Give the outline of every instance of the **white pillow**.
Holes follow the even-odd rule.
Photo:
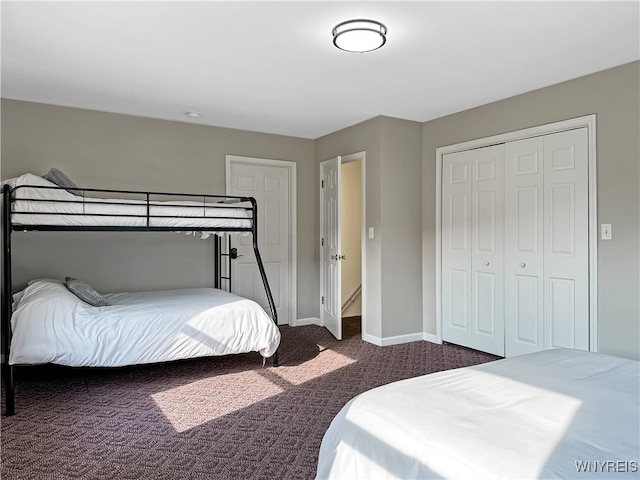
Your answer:
[[[55,311],[56,309],[62,311],[71,311],[79,305],[87,305],[66,288],[64,283],[56,279],[37,279],[29,282],[27,287],[14,295],[14,311],[17,312],[27,307],[39,309]]]
[[[55,189],[37,189],[21,188],[16,193],[16,198],[40,199],[51,200],[73,200],[78,198],[76,196],[59,187],[55,184],[39,176],[29,173],[19,176],[2,182],[8,184],[13,188],[20,186],[34,186],[55,187]]]
[[[13,188],[17,186],[24,185],[49,186],[56,187],[57,185],[52,182],[34,174],[29,173],[25,173],[25,174],[12,178],[2,181],[2,184],[9,184]]]

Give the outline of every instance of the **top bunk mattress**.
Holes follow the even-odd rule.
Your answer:
[[[126,198],[97,198],[72,193],[39,176],[32,174],[25,174],[5,182],[13,189],[13,195],[11,222],[17,230],[24,226],[86,227],[93,228],[126,227],[180,229],[221,229],[225,230],[244,229],[248,231],[252,226],[253,211],[250,202],[224,203],[206,200],[231,197],[212,197],[189,195],[148,193],[142,192],[125,192],[91,189],[79,189],[71,191],[100,194],[101,192],[118,195]],[[161,196],[166,199],[167,195],[172,200],[156,200],[152,198]]]

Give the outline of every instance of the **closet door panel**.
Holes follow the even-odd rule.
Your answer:
[[[472,155],[469,151],[444,155],[442,174],[442,295],[443,340],[469,347],[471,272],[471,180]]]
[[[472,230],[471,234],[472,250],[471,256],[473,277],[471,294],[472,312],[471,344],[474,348],[499,355],[504,355],[504,244],[504,144],[473,150],[472,219]]]
[[[515,275],[513,279],[515,289],[513,316],[510,320],[514,323],[508,328],[512,329],[513,338],[511,340],[514,345],[507,348],[508,354],[510,356],[518,354],[519,350],[528,351],[526,350],[536,351],[541,349],[542,330],[542,306],[538,304],[541,297],[540,281],[540,277],[523,275]]]
[[[544,323],[543,294],[544,265],[543,242],[544,222],[543,218],[544,162],[544,144],[542,136],[508,143],[505,146],[505,350],[508,357],[542,350],[544,341],[543,334]]]
[[[587,129],[583,128],[544,136],[545,209],[544,242],[545,270],[544,276],[545,302],[545,348],[564,347],[588,350],[589,346],[588,198]]]

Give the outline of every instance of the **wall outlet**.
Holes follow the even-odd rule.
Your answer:
[[[601,224],[601,239],[604,240],[610,240],[612,239],[612,235],[611,224]]]

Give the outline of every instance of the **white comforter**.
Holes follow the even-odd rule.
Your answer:
[[[247,203],[224,204],[193,201],[164,201],[150,200],[149,205],[138,196],[131,199],[97,198],[76,196],[61,188],[29,188],[33,187],[56,187],[56,185],[41,177],[31,174],[26,174],[3,182],[9,184],[12,188],[22,186],[16,192],[16,199],[12,206],[13,212],[25,212],[12,214],[12,223],[22,225],[91,226],[117,226],[136,227],[147,226],[147,215],[149,215],[149,227],[201,228],[250,228],[252,212],[246,208],[251,206]]]
[[[317,473],[317,479],[448,478],[476,479],[499,478],[523,479],[534,478],[640,478],[640,434],[640,362],[601,354],[570,350],[549,350],[542,352],[460,369],[442,372],[390,384],[361,394],[348,403],[335,418],[322,440]]]
[[[265,357],[272,356],[280,343],[280,332],[272,320],[257,303],[222,290],[207,288],[197,288],[165,291],[110,294],[104,295],[112,305],[104,307],[93,307],[80,300],[58,280],[41,279],[31,282],[27,288],[15,296],[12,324],[13,333],[9,364],[33,364],[52,363],[70,366],[102,366],[109,367],[158,362],[189,358],[256,351]]]

